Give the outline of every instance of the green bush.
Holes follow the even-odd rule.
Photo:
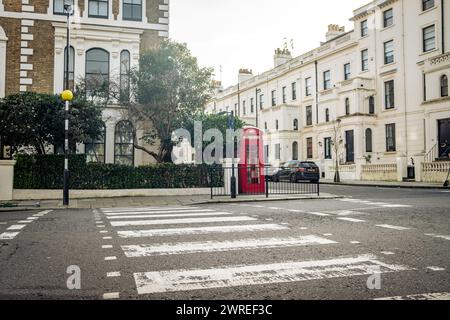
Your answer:
[[[154,189],[161,188],[165,189],[178,188],[204,188],[212,186],[223,186],[222,171],[219,166],[161,164],[148,166],[134,167],[112,164],[87,164],[85,155],[70,155],[69,163],[70,169],[70,188],[79,190],[86,189]],[[14,189],[61,189],[63,185],[64,155],[18,155],[16,157],[17,163],[15,167],[14,182]]]

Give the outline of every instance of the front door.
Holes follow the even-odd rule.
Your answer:
[[[440,158],[449,158],[450,150],[450,118],[448,119],[438,120],[438,126],[439,134],[438,132],[439,138],[439,154]]]
[[[353,163],[354,161],[354,131],[352,130],[348,131],[346,131],[346,162],[349,163]]]

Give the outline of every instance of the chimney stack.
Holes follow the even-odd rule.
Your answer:
[[[240,69],[239,71],[238,78],[238,82],[241,83],[247,80],[252,78],[253,77],[253,73],[251,69]]]
[[[282,49],[278,48],[275,50],[274,61],[274,66],[275,68],[286,63],[291,60],[292,60],[292,56],[290,51],[286,48]]]
[[[345,28],[344,26],[340,26],[336,24],[331,24],[329,25],[328,26],[328,31],[326,34],[326,41],[329,41],[345,33]]]

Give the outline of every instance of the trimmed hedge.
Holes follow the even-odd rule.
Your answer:
[[[223,186],[222,171],[219,166],[159,164],[150,166],[132,167],[113,164],[100,164],[86,163],[86,155],[70,155],[69,161],[70,171],[70,188],[79,190],[88,189],[96,190],[101,189],[161,189],[184,188],[205,188],[213,186]],[[17,155],[14,178],[14,189],[61,189],[63,185],[64,155]]]

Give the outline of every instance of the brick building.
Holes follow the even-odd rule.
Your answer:
[[[161,40],[168,37],[169,29],[169,0],[0,0],[0,97],[20,92],[61,93],[64,87],[67,16],[64,11],[64,4],[71,4],[75,10],[71,20],[69,75],[72,85],[79,79],[91,79],[119,77],[127,70],[138,64],[139,52],[157,46]],[[151,162],[150,157],[130,147],[127,131],[130,125],[121,121],[120,107],[112,104],[104,110],[105,132],[103,141],[96,141],[79,147],[79,151],[89,153],[94,161],[98,161],[135,164],[136,165]]]

